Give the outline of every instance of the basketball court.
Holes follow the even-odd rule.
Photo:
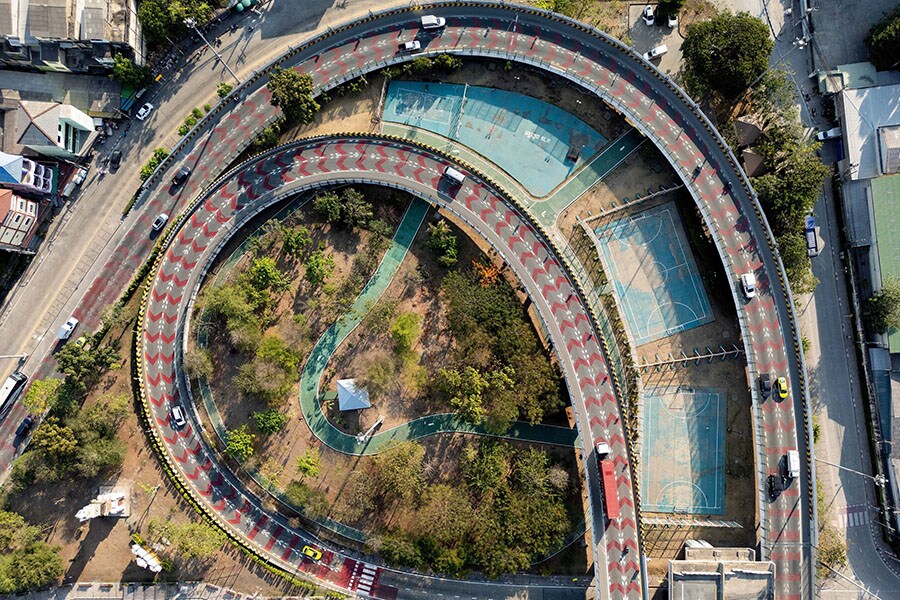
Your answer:
[[[601,258],[613,284],[629,330],[638,346],[712,321],[714,317],[695,263],[691,254],[677,210],[673,203],[668,203],[613,222],[594,230],[600,240]]]
[[[645,390],[643,406],[643,433],[644,463],[642,469],[642,509],[649,512],[715,515],[724,513],[725,483],[725,429],[726,411],[724,391],[710,388],[677,387]]]

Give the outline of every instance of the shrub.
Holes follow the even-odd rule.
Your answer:
[[[254,412],[253,416],[256,422],[257,428],[264,434],[270,434],[275,433],[283,429],[287,421],[287,416],[283,413],[275,409],[270,409],[260,412]]]
[[[236,429],[228,431],[226,435],[226,452],[238,461],[243,462],[252,456],[254,452],[254,446],[255,436],[249,432],[246,425],[243,425]]]
[[[141,180],[145,180],[149,178],[160,164],[168,157],[169,153],[165,148],[156,148],[151,157],[141,169],[140,176]]]
[[[220,82],[217,87],[217,95],[221,98],[225,98],[232,92],[233,86],[226,82]]]

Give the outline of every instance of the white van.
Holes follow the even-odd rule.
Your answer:
[[[465,180],[465,175],[451,166],[446,166],[443,172],[443,176],[449,179],[454,183],[458,185],[462,185]]]
[[[747,300],[752,299],[756,294],[756,278],[754,273],[751,272],[741,275],[740,280],[742,291]]]
[[[786,478],[793,479],[800,477],[800,460],[798,450],[792,450],[787,452],[785,459],[786,467]]]

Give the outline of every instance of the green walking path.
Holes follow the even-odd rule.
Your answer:
[[[425,201],[416,199],[409,206],[381,263],[346,315],[330,327],[319,339],[302,371],[300,385],[300,403],[303,415],[315,436],[332,449],[346,454],[359,455],[373,455],[383,450],[391,443],[412,440],[439,433],[453,433],[460,432],[492,436],[484,428],[462,421],[450,413],[425,416],[377,433],[360,444],[355,436],[342,432],[329,422],[321,410],[319,403],[319,385],[324,371],[333,353],[362,320],[391,283],[424,219],[429,207]],[[561,427],[515,422],[505,434],[494,436],[533,442],[574,447],[577,440],[576,430]]]

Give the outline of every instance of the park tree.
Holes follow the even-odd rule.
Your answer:
[[[341,217],[341,204],[339,196],[333,190],[327,190],[316,194],[313,200],[313,208],[324,217],[327,222],[332,223],[339,221]]]
[[[312,240],[310,232],[307,227],[302,226],[298,227],[288,227],[283,229],[282,234],[284,253],[295,259],[300,259],[306,251],[307,247],[311,244]]]
[[[320,454],[318,448],[313,447],[308,449],[297,459],[296,464],[298,471],[303,478],[309,477],[314,479],[320,475],[321,463]]]
[[[738,98],[769,66],[769,59],[773,46],[767,26],[759,19],[745,12],[736,14],[720,13],[708,21],[697,22],[688,26],[682,48],[684,63],[684,79],[688,92],[697,98],[718,97],[728,101]]]
[[[466,366],[461,369],[445,368],[439,369],[435,380],[435,386],[438,393],[448,399],[450,404],[461,418],[469,423],[480,424],[486,412],[485,404],[487,395],[499,393],[512,388],[514,372],[508,367],[491,371],[483,372],[470,366]]]
[[[364,195],[354,188],[346,188],[341,195],[341,219],[343,223],[350,227],[365,227],[373,217],[373,207],[371,203],[367,201]]]
[[[227,431],[226,438],[226,452],[238,461],[242,462],[248,459],[254,452],[254,442],[256,436],[250,433],[246,425],[243,425],[239,428]]]
[[[900,5],[899,5],[871,28],[866,37],[865,42],[869,52],[870,59],[878,70],[893,70],[900,62]]]
[[[64,381],[58,379],[34,380],[23,400],[23,403],[30,413],[37,414],[43,414],[55,405],[59,396],[59,391]]]
[[[56,354],[59,370],[66,375],[66,383],[84,393],[98,381],[102,372],[116,365],[121,358],[115,348],[108,346],[88,347],[87,345],[67,344],[60,349]]]
[[[204,348],[191,348],[184,354],[183,367],[186,374],[192,379],[209,379],[213,373],[213,367],[210,354],[208,350]]]
[[[384,497],[390,500],[408,501],[417,496],[420,492],[424,483],[423,468],[423,463],[425,451],[421,445],[411,440],[393,445],[375,456],[374,464],[379,490]]]
[[[78,441],[73,430],[69,427],[60,423],[58,418],[51,416],[42,422],[33,435],[31,443],[34,447],[42,450],[59,461],[69,460],[74,454],[78,446]]]
[[[224,533],[202,522],[188,522],[180,523],[170,520],[163,521],[153,518],[148,524],[148,537],[155,541],[160,542],[166,540],[173,551],[176,558],[184,560],[209,560],[219,551],[226,541]]]
[[[146,66],[138,66],[130,59],[118,52],[114,57],[113,71],[110,77],[123,85],[130,86],[135,89],[141,88],[149,81],[151,74],[150,68]]]
[[[302,508],[305,514],[311,518],[320,518],[326,516],[330,508],[328,500],[322,491],[315,489],[303,482],[294,480],[289,483],[285,489],[285,495],[288,501],[295,506]]]
[[[249,271],[250,280],[253,286],[258,290],[274,290],[277,292],[284,291],[290,284],[290,279],[280,272],[275,259],[268,257],[261,257],[254,259]]]
[[[397,316],[391,327],[391,334],[394,344],[395,353],[399,358],[404,358],[409,356],[420,334],[420,317],[416,313],[410,312],[406,312]]]
[[[287,416],[275,408],[259,412],[254,412],[252,415],[260,432],[264,434],[270,434],[275,433],[283,429],[287,421]]]
[[[416,533],[430,536],[440,544],[444,546],[456,546],[464,541],[471,530],[471,522],[474,509],[470,499],[464,487],[441,484],[436,484],[428,487],[424,495],[423,504],[416,514]]]
[[[453,266],[457,262],[458,256],[458,239],[452,232],[447,220],[441,220],[436,223],[430,224],[428,229],[429,237],[427,243],[427,247],[439,254],[438,263],[445,267]]]
[[[60,548],[51,546],[43,542],[33,541],[24,547],[10,551],[0,548],[0,593],[7,594],[17,593],[46,587],[56,582],[63,574],[62,560],[59,554]]]
[[[211,19],[213,14],[212,6],[208,3],[188,0],[143,0],[138,6],[138,17],[141,24],[142,32],[149,46],[153,48],[158,48],[182,37],[188,31],[184,20],[191,17],[199,24],[205,23]]]
[[[475,444],[468,444],[463,450],[460,463],[461,469],[468,484],[476,491],[483,496],[490,496],[492,492],[504,487],[507,479],[512,470],[512,449],[507,443],[491,438],[487,438]]]
[[[882,288],[871,296],[864,305],[863,316],[871,331],[875,333],[883,333],[892,331],[900,328],[900,278],[889,275],[882,280]]]
[[[284,69],[276,66],[270,75],[268,87],[272,96],[272,104],[280,108],[289,121],[305,125],[311,123],[316,113],[320,107],[313,97],[313,79],[308,73],[301,73],[293,69]]]
[[[328,278],[333,274],[335,267],[334,257],[329,254],[327,256],[321,248],[312,253],[307,260],[305,267],[304,279],[314,288],[317,288],[327,281]]]

